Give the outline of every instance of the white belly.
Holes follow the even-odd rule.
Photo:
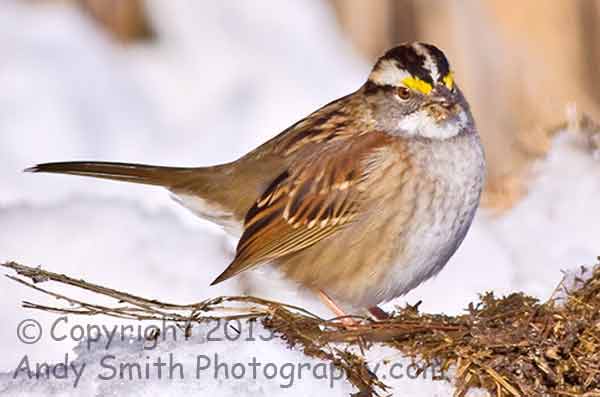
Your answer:
[[[242,223],[229,212],[217,204],[208,201],[200,197],[193,195],[172,192],[171,196],[173,200],[185,207],[197,216],[215,223],[223,228],[228,235],[239,239],[243,231]]]

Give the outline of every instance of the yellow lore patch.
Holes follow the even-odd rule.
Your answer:
[[[443,79],[443,81],[446,86],[449,90],[452,90],[454,82],[453,80],[453,76],[452,72],[449,72]]]
[[[410,77],[406,77],[401,81],[404,86],[411,89],[419,92],[426,95],[430,93],[433,89],[431,84],[417,77],[411,76]],[[442,79],[445,86],[450,90],[452,90],[454,84],[453,75],[451,71]]]
[[[411,89],[415,90],[424,94],[429,94],[433,89],[432,85],[416,77],[407,77],[402,79],[402,83],[407,87]]]

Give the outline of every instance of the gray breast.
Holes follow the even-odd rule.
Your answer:
[[[482,148],[478,136],[474,134],[461,135],[451,139],[424,143],[415,148],[414,160],[421,171],[421,179],[416,183],[429,184],[427,189],[421,187],[415,213],[410,224],[398,237],[399,243],[403,248],[397,256],[387,283],[379,291],[378,299],[385,301],[403,295],[440,271],[461,244],[470,226],[478,206],[485,175],[485,162]],[[431,184],[435,184],[435,189],[430,188]]]

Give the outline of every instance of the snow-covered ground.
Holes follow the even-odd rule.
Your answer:
[[[358,59],[334,27],[332,11],[319,1],[251,2],[148,1],[150,14],[159,35],[159,44],[119,49],[75,11],[55,6],[28,6],[5,0],[0,8],[0,171],[0,261],[15,260],[149,297],[184,303],[249,290],[254,294],[301,304],[325,316],[327,312],[312,297],[281,281],[255,282],[274,274],[259,271],[243,282],[241,277],[211,288],[207,286],[231,259],[233,242],[214,226],[197,219],[171,201],[161,189],[71,177],[22,174],[21,169],[43,161],[95,159],[181,165],[199,165],[231,160],[319,106],[360,86],[370,67]],[[57,316],[23,310],[18,306],[22,300],[43,301],[47,298],[5,279],[0,284],[2,321],[0,329],[0,395],[180,395],[184,393],[261,396],[322,394],[342,396],[354,391],[345,381],[332,378],[323,363],[288,349],[281,341],[207,341],[208,328],[198,329],[191,341],[165,341],[152,350],[138,339],[115,341],[107,351],[97,342],[89,349],[69,337],[59,342],[51,339],[52,323],[61,336],[79,325],[122,325],[113,319],[69,317],[68,323],[57,322]],[[578,144],[574,134],[565,133],[557,137],[549,157],[538,164],[530,194],[508,214],[495,218],[481,211],[461,248],[440,275],[394,303],[423,301],[422,310],[457,313],[480,292],[492,289],[500,294],[519,289],[546,299],[561,278],[560,270],[593,263],[600,252],[600,162]],[[112,361],[101,361],[109,355],[122,362],[153,363],[159,358],[181,364],[185,376],[159,379],[155,370],[142,380],[100,379],[100,374],[110,378]],[[26,355],[32,367],[38,362],[60,363],[66,356],[75,369],[86,366],[75,388],[76,373],[70,372],[67,379],[35,380],[14,372]],[[385,369],[379,369],[383,380],[405,396],[449,396],[453,388],[446,382],[385,377]],[[17,339],[18,324],[34,317],[45,331],[39,343],[25,344]],[[213,376],[215,361],[245,364],[243,376]],[[376,348],[367,354],[373,366],[384,358],[407,367],[409,363],[388,349]],[[255,378],[250,365],[254,356],[260,365]],[[198,355],[206,369],[197,374]],[[214,336],[225,340],[222,326]],[[267,332],[255,324],[257,334]]]

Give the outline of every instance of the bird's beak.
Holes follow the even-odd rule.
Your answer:
[[[460,110],[457,102],[444,96],[438,96],[433,98],[425,107],[430,116],[438,122],[442,122],[452,118],[456,116]]]

